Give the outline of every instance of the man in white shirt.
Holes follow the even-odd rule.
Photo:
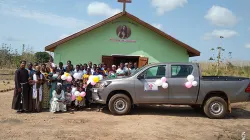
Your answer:
[[[120,76],[124,76],[125,74],[125,70],[124,65],[121,61],[120,66],[117,70],[116,73]]]

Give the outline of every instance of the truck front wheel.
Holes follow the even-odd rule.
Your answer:
[[[205,103],[203,107],[204,112],[209,118],[214,119],[219,119],[224,118],[226,114],[228,109],[227,108],[227,104],[225,100],[223,98],[219,97],[212,97],[208,99]]]
[[[113,95],[109,101],[108,106],[111,113],[117,115],[124,115],[129,113],[131,108],[131,101],[129,97],[123,94],[117,94]]]

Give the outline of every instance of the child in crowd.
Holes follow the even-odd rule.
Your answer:
[[[79,110],[83,110],[83,108],[85,105],[85,98],[80,96],[81,95],[74,95],[76,96],[75,105],[76,109]],[[79,87],[78,89],[79,93],[83,92],[83,88]]]
[[[66,104],[66,107],[68,111],[71,111],[71,113],[75,113],[73,112],[72,99],[71,88],[69,87],[67,87],[67,89],[65,93],[65,99],[64,103]]]

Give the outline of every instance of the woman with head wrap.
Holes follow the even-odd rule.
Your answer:
[[[66,110],[66,104],[64,104],[65,96],[64,91],[62,89],[62,84],[60,83],[58,83],[56,88],[54,91],[53,89],[52,96],[50,103],[51,104],[50,108],[50,112],[56,113],[57,112],[65,112]]]

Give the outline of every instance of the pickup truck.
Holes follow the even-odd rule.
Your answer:
[[[93,100],[97,103],[107,105],[112,114],[117,115],[124,115],[129,113],[133,105],[146,104],[159,104],[182,105],[188,105],[195,109],[201,109],[206,115],[206,116],[212,119],[217,119],[224,118],[227,113],[231,111],[231,103],[250,101],[250,78],[226,76],[202,76],[199,64],[195,63],[156,63],[144,66],[138,69],[130,76],[111,79],[104,79],[100,81],[91,89]],[[161,77],[165,77],[167,85],[163,86],[156,85],[156,81],[163,78]],[[194,86],[186,85],[189,75],[191,75],[191,80],[195,80]]]

